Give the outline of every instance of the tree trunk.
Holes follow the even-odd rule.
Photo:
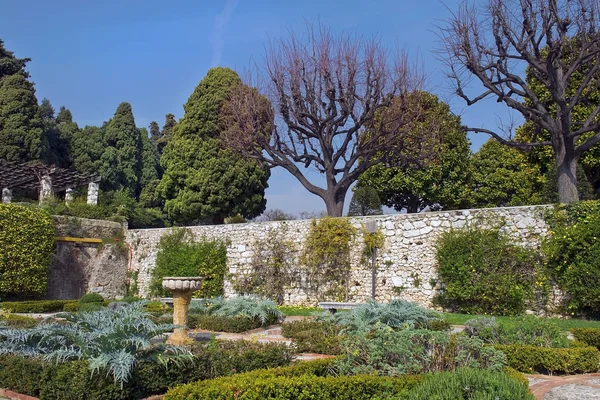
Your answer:
[[[418,213],[419,211],[419,200],[418,196],[408,196],[407,207],[407,213]]]
[[[327,211],[327,215],[331,217],[342,217],[343,215],[344,200],[345,192],[343,197],[329,192],[325,194],[328,196],[322,199],[325,201]]]
[[[577,187],[577,158],[568,154],[561,155],[557,154],[557,175],[558,197],[560,203],[568,203],[580,200]]]

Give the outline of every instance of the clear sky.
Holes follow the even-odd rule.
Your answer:
[[[251,62],[262,63],[265,46],[269,40],[286,35],[289,30],[303,30],[306,22],[319,22],[336,32],[344,31],[367,37],[377,36],[388,48],[404,48],[423,65],[428,78],[427,88],[451,104],[452,110],[461,116],[465,124],[493,128],[509,114],[492,100],[480,106],[467,108],[461,100],[452,96],[450,84],[445,78],[442,64],[436,59],[435,50],[439,45],[435,25],[440,23],[458,4],[458,0],[428,0],[328,1],[244,0],[214,1],[116,0],[89,1],[73,0],[22,0],[18,1],[0,0],[0,35],[7,49],[15,52],[17,57],[31,57],[28,69],[36,86],[38,99],[49,98],[56,109],[63,105],[70,109],[79,126],[98,125],[111,118],[119,103],[124,101],[131,102],[138,127],[145,127],[154,119],[162,126],[165,113],[174,113],[179,120],[183,115],[183,104],[211,66],[224,66],[243,71]],[[291,212],[324,210],[322,200],[310,194],[287,172],[275,169],[272,175],[267,192],[268,208],[279,208]],[[477,135],[471,137],[473,150],[477,150],[488,137]]]

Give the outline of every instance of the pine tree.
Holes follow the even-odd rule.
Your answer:
[[[136,126],[130,103],[123,102],[118,107],[113,117],[107,124],[104,137],[104,141],[106,148],[100,160],[100,167],[99,171],[103,178],[102,187],[107,191],[124,189],[134,196],[139,193],[139,189],[142,161],[142,142],[140,132]]]
[[[367,186],[357,187],[354,189],[352,198],[349,207],[348,216],[358,216],[379,215],[383,214],[381,201],[376,190]]]
[[[177,122],[174,115],[169,113],[165,117],[165,122],[161,131],[159,140],[157,140],[157,147],[159,154],[162,154],[166,146],[171,139],[172,138],[174,129],[177,124]]]
[[[43,149],[43,123],[38,110],[38,105],[33,84],[29,79],[29,75],[25,70],[26,63],[31,59],[17,59],[13,53],[4,48],[4,43],[0,39],[0,158],[20,162],[39,159],[42,155]]]
[[[160,128],[157,122],[156,121],[152,121],[149,126],[150,134],[150,140],[154,147],[156,148],[159,140],[161,139],[162,135]]]
[[[106,124],[101,127],[87,126],[82,130],[76,130],[73,134],[71,144],[73,163],[73,167],[78,171],[84,173],[99,173],[100,169],[100,160],[105,150],[104,139],[104,132],[106,128]],[[61,122],[59,126],[67,123]],[[62,115],[59,112],[59,117]],[[63,117],[67,116],[64,113]],[[60,120],[63,121],[62,117]]]
[[[247,218],[258,216],[265,208],[264,192],[270,171],[257,162],[244,159],[230,150],[224,149],[220,137],[222,129],[221,108],[226,98],[234,86],[243,84],[234,71],[224,68],[216,68],[210,70],[205,78],[200,82],[184,107],[185,114],[182,120],[175,127],[172,138],[168,139],[168,132],[162,135],[169,141],[160,160],[164,173],[158,189],[165,202],[165,210],[171,219],[181,223],[189,223],[200,220],[222,223],[225,217],[240,214]],[[167,115],[167,122],[175,120]]]

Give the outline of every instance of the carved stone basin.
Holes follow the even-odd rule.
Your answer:
[[[203,277],[164,277],[162,283],[163,288],[173,293],[173,322],[176,327],[173,334],[167,339],[167,344],[176,345],[184,345],[190,342],[188,334],[188,310],[192,295],[196,291],[200,289]]]

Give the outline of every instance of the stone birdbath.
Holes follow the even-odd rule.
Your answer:
[[[184,345],[190,342],[188,335],[188,310],[192,295],[196,291],[200,289],[203,277],[164,277],[162,283],[163,288],[173,293],[173,323],[177,326],[167,340],[167,344],[176,345]]]

